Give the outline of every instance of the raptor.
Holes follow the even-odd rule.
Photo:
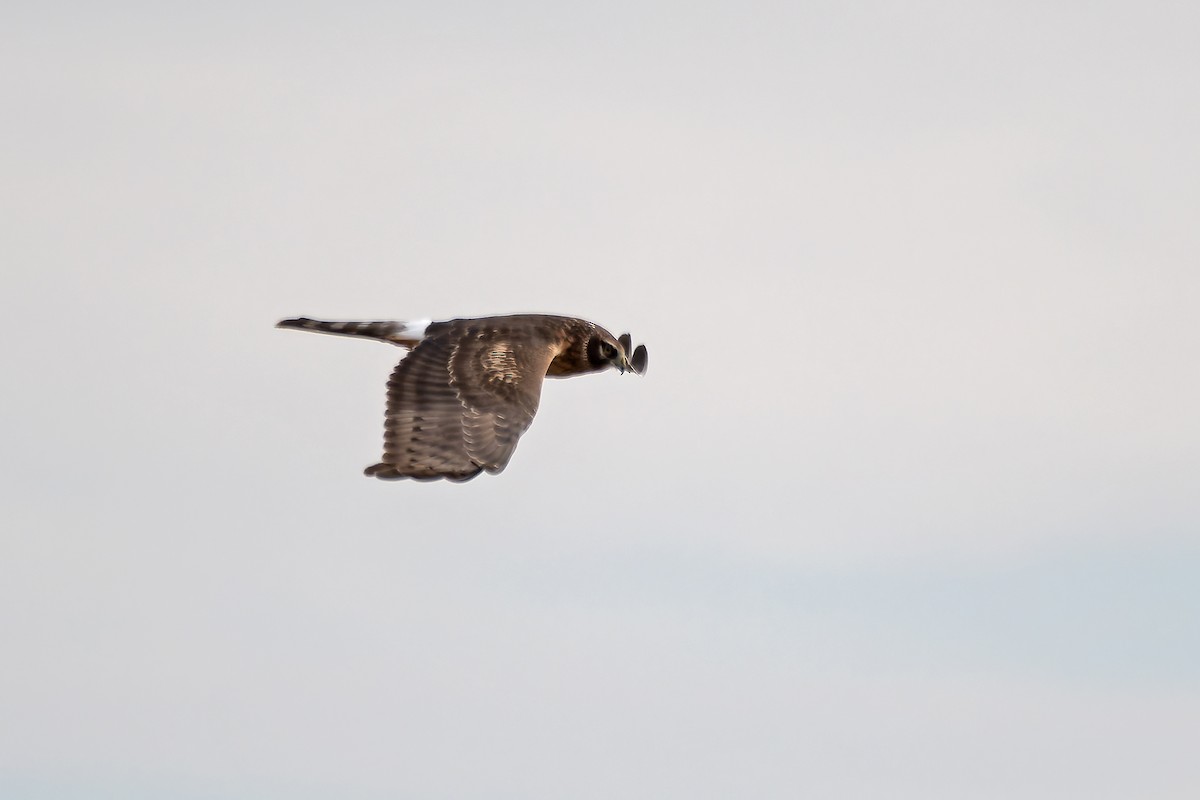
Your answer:
[[[379,340],[408,349],[388,380],[383,460],[365,469],[365,475],[388,479],[468,481],[482,472],[500,473],[510,461],[520,437],[531,423],[538,408],[543,378],[581,375],[612,369],[644,375],[649,360],[643,344],[634,348],[629,333],[616,337],[597,324],[575,317],[535,314],[522,314],[436,321],[324,321],[305,318],[282,319],[276,327]]]

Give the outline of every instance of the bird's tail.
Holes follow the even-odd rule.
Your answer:
[[[406,347],[414,347],[424,336],[426,329],[430,324],[430,320],[404,321],[324,321],[305,318],[282,319],[275,327],[306,330],[329,334],[373,339],[391,343]]]

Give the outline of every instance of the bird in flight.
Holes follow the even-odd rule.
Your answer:
[[[644,344],[633,348],[629,333],[616,337],[596,324],[579,318],[547,315],[523,314],[437,321],[322,321],[305,318],[283,319],[276,327],[374,339],[409,349],[392,373],[388,385],[383,458],[365,469],[365,475],[391,480],[400,479],[466,481],[483,472],[496,475],[506,467],[523,432],[529,427],[538,408],[543,377],[567,377],[612,369],[644,374],[649,359]]]

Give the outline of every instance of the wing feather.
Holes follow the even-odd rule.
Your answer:
[[[568,327],[555,318],[530,316],[482,320],[454,320],[429,326],[421,343],[394,369],[389,383],[384,455],[382,462],[366,469],[367,474],[382,478],[398,478],[468,480],[483,471],[498,473],[509,463],[520,437],[532,422],[538,407],[542,383],[550,363],[563,348]]]
[[[463,408],[457,392],[450,384],[448,364],[454,348],[454,342],[444,336],[424,340],[396,366],[389,380],[383,457],[381,462],[367,468],[366,474],[386,479],[409,478],[431,480],[442,478],[453,480],[467,480],[481,471],[468,455],[463,441],[461,420]]]

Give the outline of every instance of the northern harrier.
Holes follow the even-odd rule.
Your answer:
[[[467,481],[483,471],[499,474],[510,460],[521,434],[529,427],[538,407],[543,377],[571,377],[612,368],[643,374],[648,362],[645,345],[633,349],[630,334],[615,337],[594,323],[571,317],[525,314],[462,319],[439,322],[413,321],[328,322],[301,318],[282,320],[276,326],[374,339],[411,349],[393,370],[388,385],[383,461],[366,468],[365,474],[383,479],[399,479]]]

